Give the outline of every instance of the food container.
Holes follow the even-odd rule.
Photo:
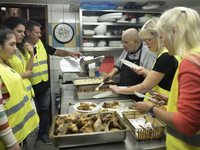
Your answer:
[[[123,116],[126,122],[129,126],[132,134],[137,141],[152,140],[158,139],[162,139],[164,134],[164,129],[165,131],[166,126],[156,118],[152,118],[151,116],[147,114],[145,119],[147,123],[148,122],[151,122],[153,129],[147,129],[143,128],[141,129],[137,129],[133,126],[129,120],[130,119],[136,119],[140,117],[145,117],[145,115],[140,113],[137,111],[127,111],[129,112],[124,111],[123,114]]]
[[[97,78],[92,78],[82,79],[84,78],[80,79],[80,78],[73,79],[73,82],[74,86],[87,85],[97,85],[103,82],[103,78],[101,77],[95,77]],[[110,83],[111,84],[115,82],[112,80],[110,80],[105,83]]]
[[[52,123],[49,136],[54,139],[54,144],[55,146],[60,148],[71,147],[82,146],[100,144],[116,142],[120,142],[125,140],[126,136],[126,131],[128,131],[130,129],[126,127],[123,121],[117,113],[116,114],[117,118],[119,119],[119,123],[122,127],[122,129],[121,130],[113,131],[106,131],[87,133],[81,133],[71,134],[61,135],[59,136],[54,134],[55,127],[55,121],[57,116],[54,117]],[[64,115],[59,115],[61,116],[65,116],[68,114],[62,114]],[[107,113],[102,113],[105,114],[109,114]],[[96,114],[95,112],[94,114]]]
[[[76,90],[77,98],[80,99],[92,99],[92,97],[98,94],[104,93],[110,90],[106,90],[104,89],[109,89],[109,85],[111,84],[105,84],[101,87],[99,88],[101,89],[97,92],[95,91],[95,87],[96,89],[97,85],[88,85],[80,86],[76,86]],[[118,97],[121,95],[114,93],[113,93],[110,95],[105,97]],[[102,89],[103,89],[105,90],[100,90]],[[81,91],[83,92],[80,92]]]

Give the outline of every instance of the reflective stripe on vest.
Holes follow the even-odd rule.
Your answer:
[[[41,82],[42,81],[47,82],[49,78],[48,77],[48,69],[47,58],[47,54],[42,42],[41,41],[40,39],[36,44],[37,58],[35,56],[34,58],[33,71],[32,78],[31,76],[30,80],[33,86],[34,85],[35,85]]]
[[[194,136],[191,137],[183,134],[172,128],[168,126],[167,127],[167,133],[185,142],[190,145],[200,147],[200,134],[198,134]]]
[[[26,59],[24,55],[24,53],[23,55],[20,51],[21,58],[22,56],[23,61],[19,58],[18,58],[14,53],[13,58],[6,60],[6,61],[12,68],[13,69],[18,73],[20,74],[21,73],[26,72],[27,64],[29,62],[30,58],[30,56],[28,52],[26,51],[25,50]],[[27,93],[29,97],[29,99],[33,99],[31,98],[35,96],[35,95],[34,91],[32,87],[31,83],[28,78],[24,78],[23,80],[24,84],[26,87]],[[22,63],[23,62],[23,65]]]
[[[26,95],[21,102],[20,102],[14,106],[6,110],[5,110],[7,117],[8,117],[14,113],[16,113],[19,109],[20,111],[20,108],[24,107],[26,102],[30,100],[29,99],[27,95]]]
[[[26,87],[27,92],[28,92],[32,89],[32,85],[30,84],[31,85],[27,86]]]
[[[39,123],[39,117],[35,111],[30,101],[26,91],[26,88],[22,79],[21,76],[14,71],[7,68],[0,64],[0,75],[4,83],[6,88],[5,89],[9,94],[10,96],[8,100],[3,106],[5,112],[7,116],[10,127],[11,127],[15,137],[17,139],[18,143],[22,142],[34,129]],[[3,142],[1,139],[0,144],[0,149],[4,149]]]

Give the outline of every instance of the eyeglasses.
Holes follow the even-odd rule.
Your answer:
[[[150,39],[143,40],[143,42],[149,43],[157,36],[155,36]]]

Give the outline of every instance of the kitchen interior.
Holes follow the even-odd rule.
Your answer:
[[[82,0],[19,0],[10,0],[9,2],[5,0],[0,0],[0,22],[10,16],[16,16],[28,20],[35,20],[42,24],[42,40],[45,40],[49,45],[59,49],[75,52],[81,52],[84,56],[76,60],[69,57],[63,58],[56,56],[49,56],[49,62],[51,85],[51,98],[50,135],[54,140],[54,145],[46,145],[39,143],[36,147],[37,150],[43,149],[56,150],[60,149],[84,150],[97,149],[95,150],[106,149],[124,150],[135,149],[137,150],[142,149],[166,149],[165,144],[165,125],[158,120],[146,117],[149,121],[155,123],[160,131],[158,137],[145,139],[140,139],[134,128],[127,119],[132,116],[128,113],[124,113],[117,108],[116,115],[120,121],[121,129],[117,132],[107,132],[95,134],[82,133],[78,134],[72,134],[60,137],[54,134],[56,115],[65,116],[69,114],[80,112],[91,112],[77,109],[81,102],[87,102],[91,104],[95,103],[96,109],[91,113],[98,113],[98,109],[103,109],[103,102],[111,103],[114,101],[118,101],[123,109],[133,106],[135,102],[127,96],[115,94],[109,94],[103,97],[95,95],[109,93],[108,88],[109,84],[115,84],[119,82],[119,76],[117,75],[111,80],[104,84],[98,92],[93,90],[103,81],[103,77],[111,71],[115,62],[118,58],[123,50],[121,43],[121,35],[124,30],[133,27],[139,30],[147,20],[141,20],[150,18],[155,16],[159,16],[163,11],[176,6],[184,6],[192,8],[200,12],[199,0],[156,0],[152,1],[146,0],[108,0],[90,0],[86,1]],[[55,33],[56,28],[61,22],[73,30],[70,41],[65,42],[59,40]],[[109,3],[109,6],[102,6],[103,3]],[[134,115],[140,115],[133,111]],[[111,108],[110,112],[114,112]]]

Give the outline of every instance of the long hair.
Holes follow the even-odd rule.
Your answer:
[[[3,24],[4,25],[11,29],[12,30],[18,26],[19,25],[23,25],[25,28],[25,24],[26,25],[24,20],[20,18],[16,17],[10,17],[4,21]],[[18,43],[16,44],[18,49],[19,49],[19,51],[25,56],[26,60],[28,56],[27,55],[27,54],[23,48],[23,46],[25,42],[23,39],[22,43]]]
[[[194,49],[200,49],[200,18],[198,13],[194,10],[189,8],[183,7],[175,7],[175,8],[168,10],[161,16],[159,21],[157,25],[157,29],[161,31],[165,34],[166,34],[170,41],[172,46],[172,51],[173,55],[178,55],[182,57],[182,58],[186,56],[191,61],[193,61],[194,55],[187,56],[191,53],[192,53],[194,54],[200,58],[200,53],[194,52]],[[200,63],[196,63],[197,61],[194,62],[199,65],[200,65]]]

